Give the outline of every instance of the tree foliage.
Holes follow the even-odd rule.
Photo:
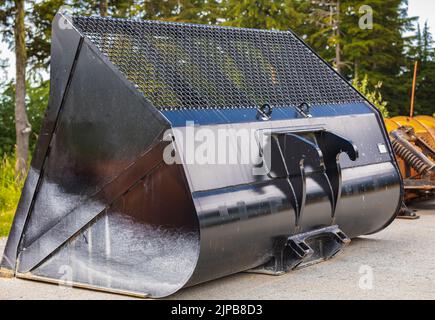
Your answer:
[[[435,51],[433,47],[433,39],[426,22],[422,29],[418,24],[416,37],[415,41],[416,45],[410,49],[407,59],[407,66],[406,70],[402,75],[408,89],[407,93],[409,97],[410,95],[415,60],[418,62],[418,67],[415,106],[415,114],[430,115],[435,113],[435,100],[434,96],[435,84]],[[403,113],[408,113],[409,109],[406,104],[400,111]]]
[[[300,6],[299,1],[289,0],[258,0],[254,1],[248,0],[223,0],[221,4],[221,24],[230,26],[252,28],[282,30],[287,30],[290,28],[294,28],[303,23],[304,19],[306,16],[303,11],[298,10]]]
[[[16,162],[14,156],[8,155],[4,155],[0,157],[0,238],[8,235],[13,219],[14,215],[20,196],[24,181],[22,179],[18,179],[15,173],[14,163]]]
[[[26,106],[28,117],[33,129],[33,131],[30,137],[30,150],[33,151],[35,147],[37,139],[37,135],[40,130],[45,110],[48,104],[49,88],[49,81],[38,80],[33,82],[27,82],[26,99]],[[3,155],[5,153],[13,155],[15,146],[15,120],[14,116],[15,100],[15,86],[13,82],[9,82],[0,93],[0,154]]]
[[[384,101],[384,100],[380,91],[382,87],[382,82],[378,82],[375,86],[371,87],[369,83],[368,77],[366,74],[361,80],[358,78],[353,78],[352,85],[363,95],[380,111],[383,117],[387,118],[389,117],[389,113],[387,109],[388,102]]]

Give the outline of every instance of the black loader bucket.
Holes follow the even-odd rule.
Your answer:
[[[294,269],[331,258],[354,237],[376,232],[386,227],[396,217],[401,200],[401,181],[386,131],[379,112],[299,39],[291,32],[243,29],[150,21],[143,21],[90,17],[72,17],[58,13],[53,23],[50,100],[46,116],[1,264],[3,271],[20,277],[142,296],[165,297],[182,288],[242,271],[258,272],[278,275]]]

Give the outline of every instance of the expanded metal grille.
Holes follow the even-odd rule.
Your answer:
[[[351,88],[299,40],[290,32],[284,32],[162,22],[90,17],[75,17],[73,21],[77,28],[96,45],[123,74],[159,109],[186,108],[244,108],[257,107],[265,103],[275,106],[297,106],[304,102],[313,105],[346,103],[363,100]]]

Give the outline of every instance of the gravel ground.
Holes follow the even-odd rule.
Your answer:
[[[397,220],[385,230],[374,235],[354,239],[344,252],[331,260],[278,277],[243,273],[238,274],[183,290],[171,297],[171,299],[326,299],[435,299],[435,218],[435,201],[420,203],[419,220]],[[0,278],[0,300],[5,299],[128,299],[129,297],[55,285],[17,279]],[[0,239],[0,255],[5,244],[5,239]]]

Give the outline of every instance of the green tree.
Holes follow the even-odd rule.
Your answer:
[[[300,1],[292,0],[257,0],[253,1],[249,0],[222,0],[220,6],[220,10],[216,11],[220,16],[218,22],[224,25],[239,27],[267,29],[286,30],[295,28],[303,23],[305,16],[302,10],[298,10],[302,8]]]
[[[308,40],[315,45],[322,55],[324,59],[328,60],[336,69],[342,75],[345,65],[342,59],[343,50],[342,49],[342,37],[343,35],[342,26],[345,14],[344,13],[344,5],[342,1],[338,0],[312,0],[308,15],[311,26],[311,31],[310,29]]]
[[[405,49],[411,42],[412,38],[404,37],[405,32],[412,30],[412,22],[416,19],[407,17],[407,0],[401,0],[333,0],[313,0],[309,6],[310,22],[305,28],[308,43],[324,58],[336,67],[340,73],[348,79],[356,78],[367,73],[370,85],[374,86],[381,81],[383,85],[380,91],[386,100],[390,102],[389,107],[393,114],[397,114],[404,102],[407,92],[406,87],[401,76],[407,65]],[[368,22],[363,19],[368,14],[373,14],[371,27],[364,23],[361,28],[360,22]],[[361,9],[370,8],[369,13]]]
[[[32,133],[29,138],[30,151],[34,150],[36,143],[38,134],[40,130],[45,110],[48,104],[49,90],[49,81],[38,80],[31,83],[27,81],[26,90],[26,111],[31,125],[33,129]],[[14,152],[15,140],[16,140],[14,111],[15,105],[15,86],[14,82],[9,82],[0,93],[0,153],[2,156],[5,152],[11,156]]]
[[[32,11],[29,15],[29,24],[32,25],[32,34],[28,41],[28,47],[29,63],[35,70],[45,70],[48,68],[50,59],[51,25],[55,15],[62,6],[69,6],[75,14],[88,15],[93,15],[98,14],[102,16],[125,17],[130,17],[137,13],[136,7],[133,0],[67,0],[48,0],[40,1],[32,0]]]
[[[136,7],[136,11],[135,15],[144,19],[171,21],[210,24],[215,24],[218,18],[221,7],[220,4],[220,0],[169,0],[165,1],[153,0],[149,0],[139,4]]]
[[[434,94],[435,82],[435,51],[433,47],[434,42],[427,23],[426,22],[422,30],[419,24],[417,27],[417,32],[414,43],[414,46],[410,48],[407,66],[407,70],[403,74],[402,78],[407,87],[406,96],[406,104],[402,105],[401,112],[406,115],[409,111],[411,91],[414,66],[416,60],[418,63],[418,68],[414,114],[421,114],[432,115],[435,111],[435,98]]]
[[[373,10],[373,29],[360,30],[357,23],[358,15],[349,14],[350,23],[346,28],[345,43],[343,47],[345,54],[345,59],[351,62],[352,67],[349,71],[349,75],[357,76],[360,74],[367,74],[372,85],[376,85],[379,81],[384,82],[381,91],[383,96],[389,103],[389,109],[394,114],[398,114],[403,105],[406,100],[407,89],[401,77],[402,74],[407,65],[405,49],[410,45],[413,37],[405,37],[404,34],[412,30],[412,22],[416,19],[407,17],[407,1],[397,0],[384,0],[380,1],[366,1]],[[352,0],[355,10],[361,1]]]
[[[16,146],[16,172],[19,178],[23,178],[27,170],[29,139],[31,131],[31,127],[27,117],[25,101],[26,91],[26,78],[27,52],[25,38],[26,38],[25,19],[25,5],[24,0],[16,0],[13,2],[12,9],[13,15],[10,22],[13,27],[13,36],[15,55],[15,67],[16,71],[15,78],[16,87],[15,92],[15,108],[14,112],[15,118]]]
[[[44,71],[48,69],[50,52],[51,32],[51,23],[56,13],[65,1],[61,0],[56,0],[36,1],[32,0],[32,12],[28,14],[29,23],[32,27],[32,34],[28,37],[27,46],[28,50],[29,64],[33,71],[43,70]]]
[[[13,154],[14,150],[15,140],[16,139],[15,134],[14,106],[15,104],[15,88],[13,83],[11,83],[3,88],[6,88],[1,92],[0,97],[0,157],[2,157],[4,153]]]
[[[369,83],[368,77],[366,74],[362,79],[354,78],[351,84],[363,95],[376,107],[377,107],[385,118],[389,118],[389,113],[387,109],[388,103],[383,99],[382,95],[379,90],[382,88],[382,82],[378,82],[374,87],[371,87]]]
[[[7,70],[9,67],[9,61],[6,59],[0,59],[0,88],[3,86],[7,79]],[[1,50],[0,53],[1,55]]]

